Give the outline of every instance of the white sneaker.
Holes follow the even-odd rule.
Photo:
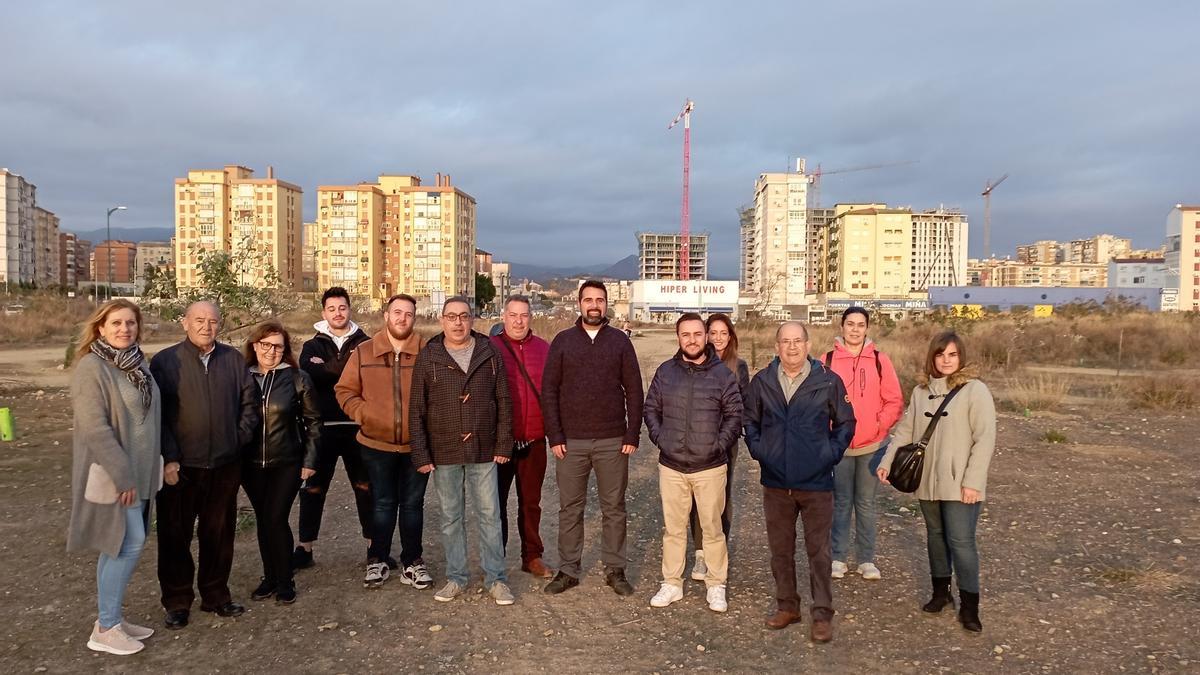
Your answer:
[[[727,611],[728,607],[726,599],[726,589],[725,585],[718,585],[707,588],[707,600],[709,609],[716,612],[723,613]]]
[[[848,569],[846,562],[835,560],[832,561],[831,576],[832,578],[839,579],[843,578]]]
[[[401,581],[405,584],[412,585],[415,589],[422,590],[428,588],[433,582],[432,576],[428,573],[427,568],[422,559],[418,558],[412,565],[405,567],[401,574]]]
[[[100,626],[97,620],[94,625],[92,633],[87,644],[88,648],[94,651],[104,652],[116,655],[132,655],[142,650],[144,646],[141,642],[130,637],[124,632],[119,624],[103,632],[100,631]]]
[[[668,583],[663,582],[658,592],[650,599],[650,606],[659,608],[666,607],[673,603],[683,599],[683,589]]]
[[[707,574],[707,568],[704,556],[703,550],[697,550],[695,553],[695,559],[691,574],[691,579],[699,581],[705,581]]]
[[[439,601],[444,602],[448,602],[452,600],[462,593],[464,588],[454,581],[448,581],[442,589],[436,592],[434,598]]]
[[[505,606],[514,604],[515,600],[510,588],[505,582],[497,581],[492,584],[490,589],[490,593],[497,605]]]
[[[857,569],[858,573],[866,580],[881,580],[881,574],[878,568],[873,563],[867,562],[859,565]]]
[[[128,622],[123,620],[120,625],[126,635],[135,640],[142,641],[152,636],[155,632],[153,629]]]
[[[364,578],[364,588],[379,588],[386,582],[390,575],[390,571],[385,561],[367,564],[366,574]]]

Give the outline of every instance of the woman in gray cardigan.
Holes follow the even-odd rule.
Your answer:
[[[943,332],[931,340],[920,385],[914,388],[906,414],[895,428],[894,436],[877,472],[879,479],[885,484],[898,448],[920,439],[946,394],[956,387],[962,387],[947,406],[926,450],[920,484],[916,492],[927,528],[927,546],[933,591],[932,599],[921,608],[934,614],[953,602],[950,587],[952,571],[957,577],[960,599],[958,618],[964,629],[974,632],[983,630],[978,614],[979,596],[979,560],[976,539],[976,526],[985,496],[988,469],[995,446],[996,416],[994,401],[986,385],[977,378],[977,370],[968,362],[966,348],[961,338],[953,332]]]
[[[125,592],[145,542],[150,500],[161,484],[161,397],[138,343],[143,323],[138,306],[126,300],[118,299],[103,303],[84,324],[79,340],[76,371],[71,384],[74,418],[72,488],[72,511],[67,544],[69,551],[96,550],[100,552],[97,571],[98,615],[87,645],[92,650],[127,656],[140,651],[154,630],[123,621],[122,606]]]

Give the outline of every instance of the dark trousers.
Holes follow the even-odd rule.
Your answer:
[[[181,467],[178,482],[175,486],[165,485],[157,496],[158,576],[162,593],[161,602],[166,611],[189,609],[195,598],[192,581],[195,577],[203,607],[218,607],[232,600],[228,584],[233,558],[237,495],[241,470],[240,461],[211,469]],[[191,545],[194,531],[199,541],[198,576],[191,554]]]
[[[725,504],[721,516],[722,531],[726,538],[727,547],[732,521],[732,494],[734,467],[738,452],[736,446],[734,451],[730,454],[727,466],[727,477],[725,485]],[[694,548],[698,551],[703,550],[703,535],[696,504],[693,500],[690,516],[690,527]]]
[[[423,511],[428,475],[416,471],[409,453],[379,451],[364,447],[362,455],[370,480],[374,504],[374,516],[371,530],[372,537],[368,552],[368,560],[374,562],[384,562],[391,554],[393,534],[399,524],[401,544],[401,565],[407,567],[422,557]]]
[[[543,483],[547,467],[547,452],[545,439],[541,438],[520,451],[515,448],[511,461],[497,465],[502,541],[507,552],[509,525],[507,504],[511,488],[515,479],[518,506],[517,523],[521,541],[521,556],[523,564],[542,557],[545,548],[539,532],[542,511],[540,503]]]
[[[309,543],[317,541],[327,494],[335,473],[338,457],[342,459],[343,466],[354,493],[358,517],[363,537],[369,541],[374,514],[369,477],[362,459],[362,447],[356,438],[358,426],[350,424],[322,426],[315,474],[305,481],[299,495],[299,515],[298,532],[300,542]]]
[[[279,588],[292,587],[293,575],[291,557],[294,541],[288,518],[299,487],[300,462],[265,468],[249,463],[242,467],[242,484],[255,512],[258,543],[263,566],[263,576],[266,581],[272,582]]]
[[[582,574],[581,560],[584,542],[584,521],[589,475],[595,470],[598,496],[602,515],[602,534],[601,545],[602,561],[606,567],[624,569],[626,565],[626,540],[627,518],[625,495],[628,482],[628,468],[629,456],[621,453],[622,437],[606,439],[567,439],[565,457],[557,462],[556,475],[560,496],[558,548],[560,560],[559,571],[579,579]]]
[[[810,589],[812,597],[811,617],[815,620],[831,620],[834,613],[832,606],[831,551],[831,531],[833,512],[833,491],[813,491],[791,490],[764,487],[764,510],[778,610],[799,613],[801,602],[797,589],[795,560],[796,520],[798,515],[802,523],[809,570]]]

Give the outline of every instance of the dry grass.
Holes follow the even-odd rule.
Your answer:
[[[1195,377],[1171,374],[1163,374],[1141,377],[1120,383],[1114,390],[1123,394],[1126,400],[1134,407],[1156,409],[1183,409],[1195,407],[1200,400],[1200,384]]]
[[[1003,400],[1014,410],[1050,410],[1059,408],[1071,390],[1071,384],[1066,378],[1043,375],[1021,376],[1009,379],[1004,390]]]
[[[1093,569],[1092,575],[1099,581],[1112,586],[1131,586],[1143,591],[1158,593],[1170,593],[1177,590],[1183,586],[1183,579],[1179,574],[1158,568],[1153,562],[1133,565],[1107,565],[1103,564]]]

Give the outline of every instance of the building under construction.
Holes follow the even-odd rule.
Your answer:
[[[639,279],[651,280],[708,279],[708,233],[691,233],[689,237],[688,274],[683,277],[681,268],[683,235],[679,232],[667,233],[640,232],[637,234],[639,258]]]

